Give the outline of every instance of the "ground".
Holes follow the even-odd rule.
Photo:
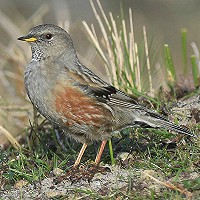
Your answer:
[[[106,165],[105,163],[110,161],[103,159],[101,165],[106,168],[105,172],[100,173],[96,173],[90,181],[80,179],[71,181],[70,177],[59,178],[67,172],[63,170],[64,163],[60,168],[55,167],[44,172],[42,171],[45,175],[34,181],[27,178],[27,176],[23,176],[19,168],[32,168],[28,165],[32,163],[31,167],[38,166],[38,161],[34,160],[31,153],[26,155],[30,160],[23,165],[18,165],[19,169],[14,165],[8,164],[2,165],[1,174],[1,187],[0,196],[2,200],[13,199],[118,199],[168,199],[194,199],[198,199],[200,195],[200,187],[199,170],[200,166],[199,159],[199,129],[195,129],[195,138],[187,138],[171,135],[174,137],[154,135],[151,139],[148,132],[148,137],[145,138],[146,131],[138,131],[139,136],[136,138],[128,138],[126,134],[119,140],[113,138],[113,144],[116,161],[116,165]],[[177,107],[173,107],[173,111],[184,117],[183,118],[182,124],[199,124],[200,99],[198,95],[189,98],[183,99],[177,103]],[[9,190],[6,185],[7,183],[5,177],[9,176],[13,175]],[[90,148],[86,154],[92,154]],[[41,165],[48,168],[45,162]],[[44,159],[40,159],[39,163],[44,162]],[[11,162],[20,162],[17,159]],[[109,154],[108,149],[104,154]],[[8,170],[14,171],[14,175]],[[26,175],[28,169],[25,169]],[[86,162],[83,166],[87,166]],[[27,154],[22,154],[24,156]]]

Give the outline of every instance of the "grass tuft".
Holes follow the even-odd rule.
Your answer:
[[[184,70],[183,71],[185,76],[188,72],[188,61],[187,56],[188,58],[187,45],[187,29],[182,29],[181,32],[181,46],[182,54],[183,62],[183,66]]]
[[[90,1],[94,14],[100,27],[103,39],[102,45],[97,37],[95,29],[93,25],[89,26],[84,20],[83,24],[88,34],[90,39],[99,53],[103,59],[108,76],[111,83],[115,86],[127,92],[132,92],[128,89],[133,86],[137,91],[142,92],[142,88],[141,71],[142,67],[140,65],[141,56],[139,54],[138,45],[135,41],[132,11],[133,10],[129,9],[129,24],[130,28],[128,29],[125,21],[122,16],[120,27],[117,27],[117,23],[110,11],[108,18],[103,9],[99,0],[97,0],[97,4],[101,14],[98,13],[93,1]],[[143,48],[145,49],[147,64],[148,75],[150,86],[149,88],[151,96],[153,96],[152,77],[150,67],[150,60],[149,56],[147,40],[146,31],[145,27],[143,28],[145,45]]]
[[[175,81],[176,83],[176,78],[175,65],[174,67],[172,56],[168,45],[166,43],[164,46],[164,52],[166,65],[167,75],[167,81],[169,85],[174,85]]]

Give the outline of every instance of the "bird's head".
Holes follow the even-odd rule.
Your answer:
[[[31,45],[33,57],[34,59],[38,59],[50,57],[57,57],[63,53],[64,51],[70,53],[75,53],[72,40],[69,34],[63,29],[55,25],[51,24],[45,24],[43,25],[39,25],[31,29],[29,33],[26,35],[18,38],[18,40],[29,42]]]

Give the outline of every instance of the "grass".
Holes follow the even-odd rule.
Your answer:
[[[183,138],[177,142],[174,136],[166,131],[158,130],[150,130],[138,129],[134,135],[131,129],[125,131],[120,137],[114,138],[112,142],[113,146],[114,156],[115,158],[121,152],[127,152],[131,155],[133,155],[133,159],[128,161],[124,160],[116,159],[116,164],[134,173],[135,169],[136,169],[142,173],[146,170],[152,170],[154,179],[154,173],[161,174],[155,179],[168,184],[178,185],[182,184],[188,191],[194,192],[199,189],[198,184],[198,178],[193,178],[189,175],[198,171],[199,153],[198,143],[192,143]],[[45,127],[44,130],[39,130],[39,142],[35,142],[29,151],[28,146],[20,150],[12,149],[1,152],[1,172],[2,170],[1,184],[3,184],[5,189],[9,189],[12,185],[17,183],[21,180],[25,180],[31,183],[42,180],[47,177],[51,177],[53,169],[59,168],[65,171],[71,166],[81,146],[80,144],[73,143],[69,139],[70,148],[65,144],[67,152],[63,152],[58,145],[56,141],[52,142],[52,135],[56,136],[51,127]],[[127,190],[112,190],[107,197],[113,199],[120,196],[122,198],[129,197],[135,199],[141,199],[142,184],[146,184],[149,188],[148,181],[142,181],[138,178],[130,181],[132,181],[138,185],[138,190],[133,193]],[[176,199],[184,199],[185,194],[181,194],[177,187],[175,191],[165,188],[163,192],[158,193],[152,191],[150,195],[162,200],[164,195],[166,199],[173,199],[176,195]],[[89,189],[88,190],[75,188],[74,187],[73,192],[78,195],[84,196],[88,196],[92,199],[99,198],[105,199],[101,195]],[[91,145],[84,156],[82,163],[94,161],[95,155],[94,146]],[[108,146],[101,161],[105,163],[110,163],[109,154]],[[143,198],[150,198],[147,191],[144,194]],[[154,181],[150,184],[157,184]]]
[[[75,188],[69,189],[65,196],[62,195],[59,199],[63,199],[68,198],[69,194],[74,198],[97,199],[167,199],[190,199],[192,193],[194,198],[197,196],[200,189],[200,181],[197,175],[199,168],[199,155],[200,151],[198,138],[190,138],[174,135],[165,130],[145,129],[128,129],[123,131],[120,135],[115,136],[106,148],[102,160],[103,163],[114,163],[136,174],[134,180],[130,177],[127,188],[112,189],[104,195],[100,193],[87,189]],[[187,74],[190,70],[189,65],[192,69],[194,86],[185,93],[185,85],[178,86],[177,76],[173,60],[173,56],[168,45],[164,43],[162,68],[166,73],[166,79],[168,90],[166,93],[166,87],[160,85],[160,95],[157,95],[153,83],[155,73],[158,77],[163,75],[161,70],[154,72],[152,68],[153,63],[152,54],[149,49],[147,33],[144,26],[143,31],[144,38],[141,44],[137,43],[135,39],[134,28],[131,9],[129,9],[129,22],[125,21],[122,17],[119,27],[112,14],[106,15],[99,1],[97,0],[97,5],[90,1],[94,14],[101,29],[103,40],[103,44],[99,42],[94,26],[83,22],[89,37],[104,62],[107,74],[112,84],[128,93],[145,106],[155,109],[164,114],[171,115],[175,123],[178,123],[180,116],[174,114],[171,110],[173,103],[177,101],[180,96],[184,97],[191,94],[195,95],[199,87],[200,76],[198,50],[195,44],[192,45],[194,51],[189,64],[187,46],[187,31],[184,29],[181,34],[182,45],[180,49],[183,59],[183,73],[187,78]],[[65,171],[69,169],[73,163],[81,146],[71,139],[66,139],[63,133],[54,129],[48,122],[44,122],[36,113],[34,123],[25,133],[30,137],[24,137],[20,144],[5,131],[3,132],[9,136],[12,146],[0,151],[0,186],[5,189],[9,189],[18,182],[22,180],[32,183],[40,181],[47,177],[53,177],[52,172],[54,168],[59,168]],[[94,159],[99,143],[96,143],[88,147],[81,163],[91,163]],[[131,159],[122,159],[118,157],[121,152],[127,152],[132,155]],[[200,126],[192,122],[188,122],[197,135],[200,130]],[[151,186],[158,184],[158,188]],[[98,7],[100,13],[96,12]],[[128,23],[130,28],[126,28]],[[140,178],[145,175],[144,179]]]

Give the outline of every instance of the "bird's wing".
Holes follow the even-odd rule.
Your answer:
[[[137,115],[138,123],[143,123],[153,127],[167,128],[167,129],[176,131],[180,133],[185,134],[192,136],[192,134],[188,128],[178,126],[168,121],[168,119],[162,115],[161,115],[156,112],[138,104],[136,101],[123,92],[117,89],[104,81],[87,68],[84,66],[80,64],[80,67],[72,71],[73,70],[68,70],[67,75],[68,73],[68,75],[72,81],[71,82],[74,86],[79,87],[80,90],[86,94],[90,95],[92,99],[94,97],[97,101],[105,103],[109,106],[115,106],[130,110],[132,110],[134,116],[134,112]],[[135,123],[134,120],[133,123]]]
[[[107,103],[108,105],[112,105],[121,107],[138,111],[145,115],[150,116],[154,118],[165,120],[167,121],[167,119],[163,116],[152,110],[148,109],[145,107],[140,105],[132,98],[123,92],[117,89],[113,86],[109,84],[104,81],[90,70],[86,67],[77,61],[76,65],[73,69],[69,69],[69,68],[65,66],[68,75],[72,81],[70,82],[74,85],[78,87],[85,93],[96,99],[101,102]],[[59,65],[63,64],[64,65],[66,64],[60,62],[63,60],[59,60]]]
[[[113,86],[107,83],[100,78],[87,68],[83,66],[81,66],[81,68],[75,72],[70,71],[68,74],[73,80],[73,83],[80,87],[84,92],[92,96],[98,100],[99,101],[108,103],[108,105],[113,105],[122,107],[134,110],[137,110],[149,116],[160,119],[167,120],[164,116],[160,115],[154,111],[146,108],[145,107],[140,105],[133,99],[129,96],[123,92],[117,89]]]

